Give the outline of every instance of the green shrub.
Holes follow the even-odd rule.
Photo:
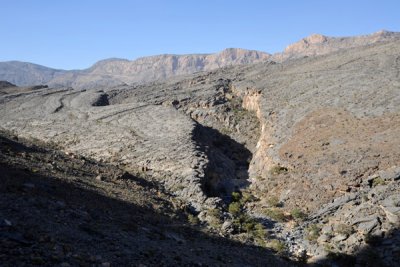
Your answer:
[[[242,196],[240,200],[240,201],[243,205],[249,202],[251,202],[256,201],[256,197],[255,197],[251,194],[247,192],[242,192]]]
[[[219,219],[220,215],[220,211],[217,209],[209,209],[208,211],[208,215],[216,217],[218,217]]]
[[[307,214],[306,214],[301,210],[297,208],[296,208],[292,210],[291,213],[292,218],[297,221],[303,221],[307,218]]]
[[[256,224],[257,224],[255,220],[251,217],[246,214],[239,214],[233,221],[233,226],[236,232],[240,233],[245,232],[250,233],[255,230]]]
[[[211,209],[209,210],[208,211],[208,215],[209,217],[208,222],[210,226],[217,229],[218,228],[220,228],[222,223],[221,218],[220,211],[217,209]]]
[[[230,213],[235,217],[239,216],[242,211],[242,207],[240,203],[238,202],[233,202],[229,205],[228,209],[229,213]]]
[[[278,209],[265,209],[263,212],[265,216],[269,217],[274,220],[279,222],[283,222],[287,220],[287,218],[283,212],[282,210]]]
[[[256,245],[261,247],[265,248],[269,247],[267,245],[267,243],[264,239],[260,238],[256,238],[255,241]]]
[[[248,222],[244,222],[243,225],[243,229],[249,234],[253,232],[255,228],[255,224],[256,225],[254,221],[246,221]]]
[[[372,187],[375,187],[379,185],[384,185],[386,184],[385,180],[380,177],[376,177],[378,178],[374,178],[372,182]]]
[[[198,225],[200,222],[197,216],[190,214],[188,216],[188,220],[191,225]]]
[[[265,239],[267,235],[266,229],[264,227],[261,223],[257,223],[254,219],[248,216],[244,215],[236,222],[237,226],[241,230],[238,232],[246,232],[248,237],[253,239],[254,243],[258,245],[259,246],[266,247],[266,243]]]
[[[267,234],[265,227],[260,223],[256,223],[258,224],[255,224],[254,231],[254,236],[257,238],[263,239],[266,238]]]
[[[286,244],[282,241],[276,239],[272,239],[268,244],[268,246],[279,254],[284,254],[286,252],[287,248]]]
[[[241,200],[242,196],[239,192],[232,192],[231,197],[232,195],[232,202],[239,202]]]

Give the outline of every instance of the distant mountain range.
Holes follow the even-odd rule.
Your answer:
[[[0,80],[5,80],[20,86],[25,86],[35,84],[47,84],[51,86],[69,86],[77,88],[87,87],[92,88],[99,85],[108,86],[123,84],[135,84],[158,80],[163,80],[176,75],[181,75],[190,74],[199,71],[205,71],[227,66],[233,65],[254,63],[264,61],[269,59],[271,55],[263,52],[234,48],[230,48],[215,54],[166,55],[161,55],[139,58],[132,61],[124,59],[113,58],[99,61],[88,69],[67,71],[54,69],[35,64],[16,61],[0,62]]]
[[[4,80],[20,86],[47,84],[54,87],[69,86],[76,88],[94,88],[98,86],[112,86],[122,84],[137,84],[166,79],[178,75],[190,74],[199,71],[206,71],[233,65],[258,63],[269,60],[279,62],[306,56],[317,56],[348,48],[367,45],[379,42],[400,38],[400,33],[384,31],[380,31],[369,35],[350,37],[328,37],[317,33],[288,46],[283,52],[272,55],[265,52],[235,48],[229,48],[215,54],[161,55],[139,58],[132,61],[125,59],[108,59],[97,62],[92,67],[82,70],[66,70],[54,69],[31,63],[15,61],[0,62],[0,80]]]

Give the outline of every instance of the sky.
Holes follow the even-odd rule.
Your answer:
[[[245,0],[241,1],[207,0],[196,1],[192,0],[125,0],[69,0],[65,1],[45,0],[0,0],[0,61],[16,60],[30,62],[54,68],[69,69],[86,69],[99,60],[113,57],[131,59],[150,55],[165,54],[213,53],[232,47],[259,50],[272,53],[281,51],[288,45],[315,32],[329,36],[346,36],[368,34],[384,29],[391,31],[400,31],[400,0],[344,0],[325,1],[307,0],[295,0],[267,1]]]

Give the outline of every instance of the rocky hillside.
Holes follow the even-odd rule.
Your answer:
[[[180,204],[154,183],[143,177],[130,174],[117,167],[73,154],[66,154],[37,141],[32,142],[18,138],[5,132],[0,132],[0,260],[2,266],[200,266],[294,266],[294,264],[278,258],[268,250],[238,243],[214,234],[203,232],[187,222],[185,211]]]
[[[341,48],[323,55],[303,57],[282,62],[265,61],[253,64],[231,66],[184,76],[175,76],[165,81],[134,85],[123,85],[92,90],[67,88],[11,89],[0,97],[0,124],[3,129],[32,142],[40,141],[55,145],[64,153],[92,159],[98,162],[115,166],[129,173],[135,173],[154,183],[174,201],[180,202],[190,222],[208,233],[215,233],[245,245],[250,244],[274,250],[277,256],[334,266],[395,266],[398,258],[399,227],[400,159],[399,148],[400,124],[400,40],[389,33],[390,38],[351,48]],[[83,168],[77,165],[74,172]]]

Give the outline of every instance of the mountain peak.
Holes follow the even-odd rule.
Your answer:
[[[372,34],[372,36],[382,37],[382,38],[394,36],[397,34],[398,34],[398,33],[390,31],[388,31],[383,29],[381,30],[380,30]]]
[[[316,44],[323,43],[327,41],[327,37],[323,35],[319,34],[313,34],[303,39],[304,40],[308,43],[312,44]]]
[[[396,39],[400,38],[400,33],[387,31],[388,30],[380,30],[380,31],[367,35],[363,35],[348,37],[330,37],[320,34],[313,34],[298,41],[290,45],[288,45],[282,53],[278,53],[272,56],[272,60],[280,62],[290,59],[298,58],[306,56],[314,56],[328,54],[340,50],[363,46],[373,44],[378,42]]]

